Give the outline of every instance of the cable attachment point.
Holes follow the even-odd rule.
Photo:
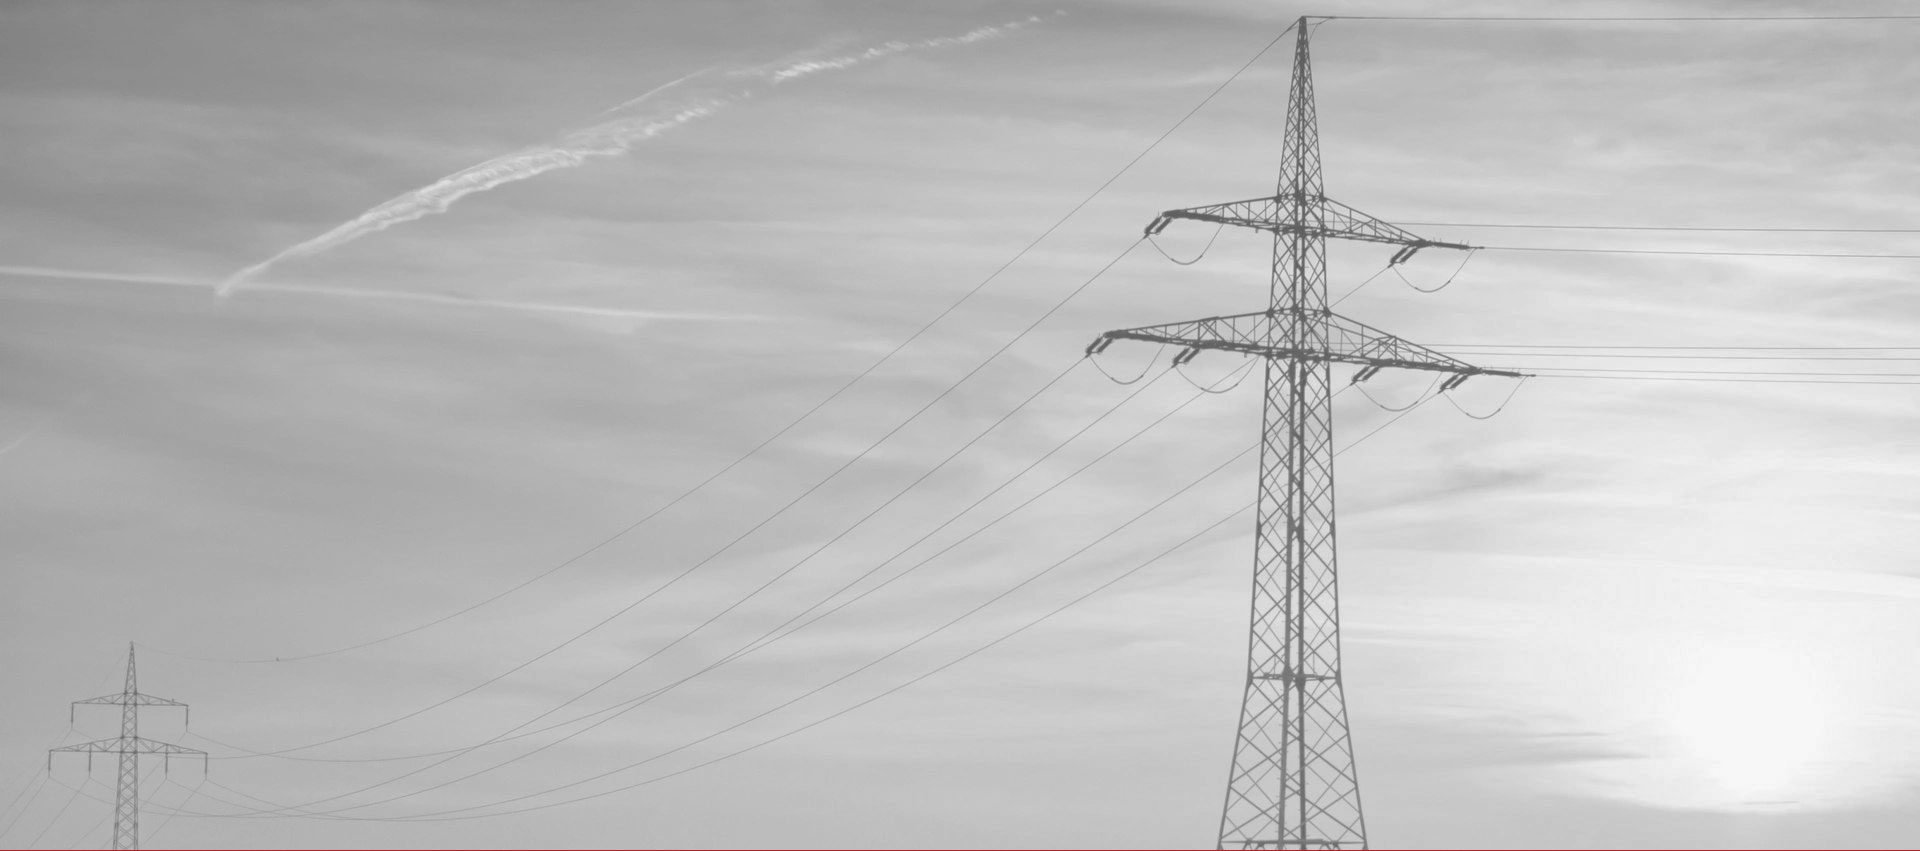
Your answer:
[[[1470,376],[1470,374],[1464,373],[1454,375],[1441,384],[1439,388],[1439,392],[1445,393],[1463,384]]]
[[[1413,255],[1426,245],[1422,243],[1413,243],[1402,248],[1391,257],[1388,262],[1389,267],[1402,264],[1410,260]]]
[[[1187,348],[1175,355],[1171,362],[1171,365],[1177,367],[1192,361],[1202,351],[1196,347],[1194,348]]]
[[[1163,232],[1173,219],[1165,215],[1160,215],[1153,220],[1143,231],[1144,236],[1153,236]]]
[[[1349,384],[1358,384],[1367,380],[1380,372],[1383,367],[1377,366],[1367,366],[1354,373]]]
[[[1086,356],[1094,356],[1102,353],[1110,346],[1113,341],[1111,337],[1102,336],[1098,338],[1087,347],[1085,351]]]

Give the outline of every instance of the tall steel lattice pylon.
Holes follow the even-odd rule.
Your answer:
[[[1270,307],[1260,312],[1106,332],[1088,348],[1096,355],[1117,339],[1180,345],[1177,365],[1210,348],[1264,358],[1266,375],[1247,676],[1218,839],[1218,848],[1366,848],[1366,834],[1343,689],[1339,644],[1330,372],[1333,363],[1358,365],[1353,381],[1364,381],[1385,367],[1448,373],[1439,390],[1448,391],[1475,374],[1520,377],[1518,373],[1478,368],[1332,313],[1327,306],[1326,239],[1335,238],[1400,246],[1389,264],[1403,262],[1422,247],[1468,249],[1472,246],[1427,240],[1334,201],[1323,195],[1306,17],[1299,22],[1279,181],[1274,196],[1164,212],[1145,229],[1150,237],[1180,218],[1273,232]]]
[[[52,769],[52,754],[63,752],[86,753],[90,773],[92,768],[92,755],[98,753],[118,755],[118,771],[112,849],[137,849],[139,842],[139,803],[140,781],[138,759],[140,754],[158,754],[168,761],[174,755],[202,757],[204,771],[206,752],[138,736],[138,709],[145,706],[179,707],[186,712],[187,704],[138,692],[134,648],[130,642],[123,692],[74,702],[69,712],[81,705],[112,705],[121,707],[121,730],[120,737],[49,749],[48,770]]]

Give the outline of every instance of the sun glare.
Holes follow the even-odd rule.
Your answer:
[[[1662,739],[1658,762],[1671,774],[1657,785],[1668,786],[1668,792],[1701,806],[1791,806],[1819,793],[1817,771],[1827,737],[1828,693],[1816,671],[1789,652],[1774,648],[1720,647],[1687,656],[1675,688],[1655,702],[1662,714],[1656,723]]]

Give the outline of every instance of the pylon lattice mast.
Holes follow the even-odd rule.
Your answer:
[[[1345,704],[1340,659],[1330,373],[1332,363],[1359,365],[1354,381],[1364,380],[1385,367],[1449,373],[1440,389],[1448,391],[1474,374],[1520,377],[1518,373],[1481,369],[1330,312],[1327,304],[1326,241],[1331,238],[1398,245],[1393,264],[1426,247],[1468,249],[1472,246],[1427,240],[1324,196],[1306,17],[1299,22],[1279,181],[1274,196],[1164,212],[1145,229],[1150,237],[1181,218],[1250,228],[1274,234],[1269,307],[1260,312],[1106,332],[1088,348],[1095,355],[1117,339],[1180,345],[1179,364],[1208,349],[1264,358],[1266,375],[1247,676],[1218,838],[1218,848],[1366,848],[1366,832]]]
[[[97,753],[118,755],[118,769],[112,849],[137,849],[139,841],[139,782],[138,759],[141,754],[158,754],[168,761],[172,755],[201,756],[204,768],[207,754],[203,751],[141,737],[138,733],[138,711],[140,707],[154,706],[177,707],[188,712],[186,703],[138,692],[134,648],[130,642],[123,692],[73,702],[69,712],[81,705],[109,705],[121,707],[121,731],[119,737],[49,749],[48,770],[51,771],[53,753],[69,752],[87,754],[89,771],[92,767],[92,755]]]

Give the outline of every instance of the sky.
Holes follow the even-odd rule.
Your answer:
[[[1236,357],[1210,352],[1175,373],[1149,348],[1117,345],[1089,364],[1082,349],[1103,330],[1262,309],[1268,246],[1259,235],[1176,223],[1152,250],[1138,232],[1159,210],[1261,196],[1274,185],[1291,53],[1289,35],[1103,191],[1095,192],[1301,14],[1643,16],[1905,13],[1893,2],[1278,3],[1241,2],[177,3],[0,6],[0,623],[0,845],[104,847],[112,768],[45,749],[117,734],[109,711],[64,704],[119,690],[128,642],[138,642],[141,689],[194,707],[143,715],[142,732],[213,756],[145,765],[147,847],[1186,847],[1213,843],[1243,678],[1254,465],[1260,394]],[[1543,346],[1919,346],[1915,260],[1521,251],[1423,252],[1398,275],[1376,276],[1392,247],[1340,245],[1329,262],[1340,313],[1477,363],[1542,372],[1522,386],[1482,378],[1400,416],[1428,380],[1385,373],[1336,401],[1345,686],[1371,841],[1378,847],[1906,847],[1919,835],[1920,735],[1920,386],[1622,380],[1545,375],[1557,368],[1899,372],[1899,361],[1556,361]],[[1327,195],[1426,236],[1494,247],[1920,255],[1914,234],[1516,230],[1471,223],[1862,229],[1917,228],[1914,21],[1608,22],[1329,20],[1311,31]],[[798,617],[805,630],[713,668]]]

